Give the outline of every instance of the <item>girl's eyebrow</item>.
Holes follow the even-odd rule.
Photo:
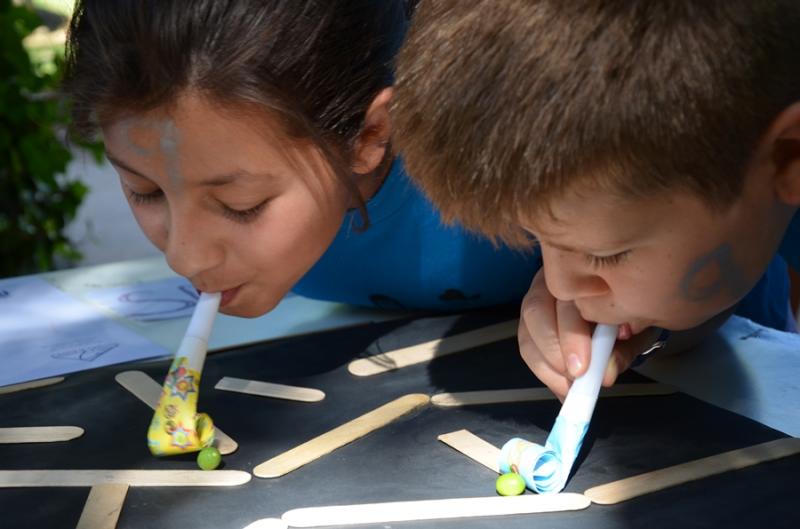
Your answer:
[[[127,164],[121,161],[106,150],[106,158],[114,165],[128,172],[136,175],[143,178],[150,180],[150,179],[139,171],[134,169]]]
[[[214,176],[204,180],[197,182],[197,186],[207,186],[216,187],[225,185],[237,180],[246,179],[277,179],[272,173],[260,173],[256,174],[243,170],[236,170],[236,171],[222,175]]]
[[[219,187],[230,183],[236,180],[245,179],[276,179],[275,175],[268,173],[264,173],[254,174],[240,169],[230,173],[212,177],[196,183],[196,185],[200,186]],[[121,161],[116,157],[107,151],[106,154],[107,159],[114,165],[128,172],[148,180],[152,179],[125,163]]]

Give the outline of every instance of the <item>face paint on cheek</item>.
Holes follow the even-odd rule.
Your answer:
[[[734,258],[731,245],[726,242],[711,252],[696,259],[690,266],[680,284],[680,291],[685,299],[697,302],[705,301],[725,291],[737,298],[747,291],[749,283],[746,276]]]
[[[178,184],[182,178],[180,171],[178,148],[180,141],[180,134],[178,129],[172,120],[166,120],[161,123],[160,130],[161,134],[159,142],[160,151],[164,157],[167,175],[173,184]]]

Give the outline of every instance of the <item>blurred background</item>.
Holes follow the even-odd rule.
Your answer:
[[[101,143],[77,144],[67,138],[68,107],[58,94],[58,84],[63,63],[65,35],[74,0],[0,0],[0,158],[0,278],[71,267],[153,256],[159,253],[140,232],[127,206],[115,172],[103,158]]]

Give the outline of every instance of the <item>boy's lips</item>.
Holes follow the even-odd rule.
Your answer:
[[[224,307],[232,302],[239,291],[242,285],[229,289],[221,291],[221,296],[220,307]]]
[[[654,323],[647,321],[637,321],[633,320],[631,321],[620,324],[620,334],[618,334],[618,339],[624,340],[629,339],[640,334],[650,328],[654,326]]]
[[[624,323],[619,325],[618,332],[618,340],[626,340],[630,338],[634,335],[631,324],[629,323]]]
[[[602,318],[598,319],[591,318],[587,318],[581,310],[581,316],[585,321],[597,323],[613,324],[619,326],[618,335],[618,340],[627,340],[640,333],[650,326],[641,321],[632,320],[619,322],[618,320]]]

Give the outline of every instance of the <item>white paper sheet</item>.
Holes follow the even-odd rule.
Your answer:
[[[800,436],[800,334],[782,332],[761,326],[743,318],[733,316],[712,336],[694,350],[675,355],[656,356],[635,370],[660,382],[672,385],[692,396],[750,418],[795,437]]]
[[[140,322],[152,322],[191,317],[199,295],[189,282],[183,278],[176,277],[162,280],[123,286],[92,290],[85,293],[83,297],[108,309],[121,317]]]
[[[169,355],[169,351],[110,319],[89,305],[70,296],[38,277],[22,277],[0,281],[0,382],[1,386],[144,358]]]
[[[84,287],[76,296],[104,310],[112,317],[132,330],[173,351],[178,347],[199,296],[188,280],[181,277],[169,277],[163,279],[133,282],[105,287]],[[374,322],[385,321],[405,316],[410,313],[391,312],[355,307],[337,303],[308,299],[289,292],[271,312],[254,319],[234,317],[221,314],[217,317],[209,343],[209,352],[284,337]]]

